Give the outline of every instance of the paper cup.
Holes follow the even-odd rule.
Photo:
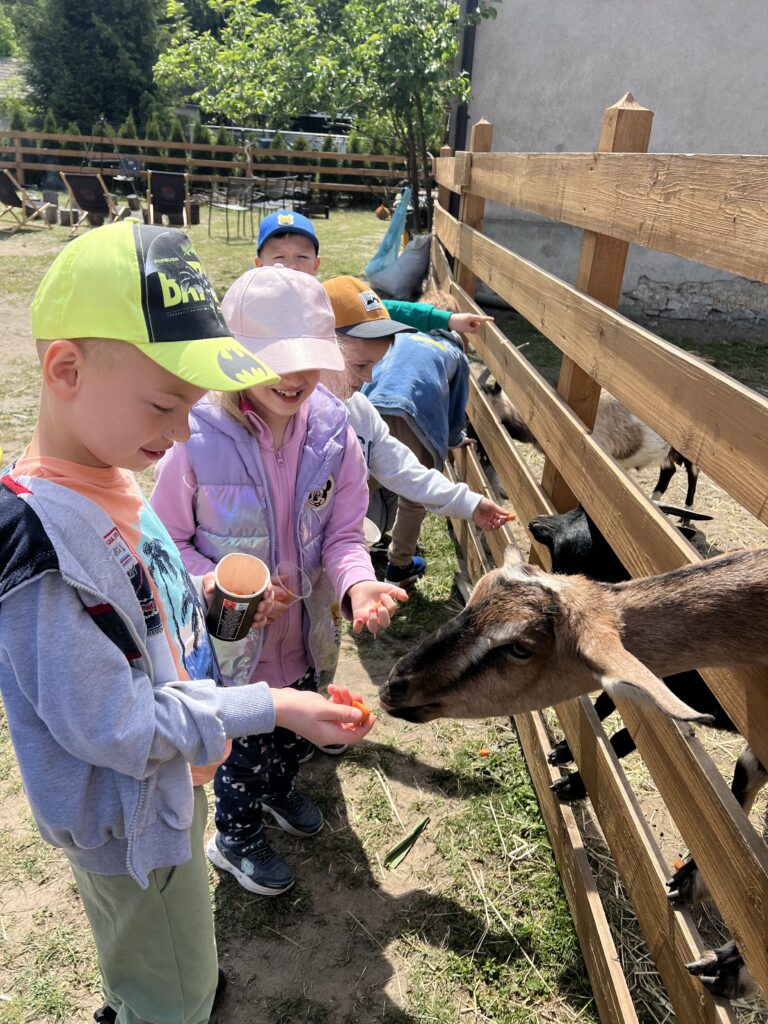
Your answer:
[[[378,542],[381,538],[381,532],[375,523],[370,519],[366,517],[363,521],[363,530],[365,539],[368,547],[370,548]]]
[[[232,553],[224,557],[217,565],[215,571],[215,584],[206,619],[209,632],[214,637],[223,641],[238,641],[248,634],[259,603],[270,580],[269,567],[257,557],[241,553]]]

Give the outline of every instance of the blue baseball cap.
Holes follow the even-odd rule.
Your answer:
[[[260,224],[257,243],[257,255],[261,252],[263,246],[269,238],[276,234],[297,234],[309,238],[313,243],[317,254],[319,250],[319,242],[313,225],[310,219],[298,213],[285,209],[276,211],[263,218]]]

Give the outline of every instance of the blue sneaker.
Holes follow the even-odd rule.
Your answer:
[[[262,808],[273,816],[278,826],[285,831],[297,837],[309,837],[319,833],[323,826],[324,820],[321,811],[313,801],[296,790],[292,788],[288,795],[282,800],[262,798]]]
[[[280,856],[272,850],[261,829],[251,841],[241,847],[242,852],[226,847],[218,830],[210,839],[206,848],[208,858],[214,866],[233,875],[241,886],[249,891],[260,895],[273,896],[285,892],[294,885],[295,878],[290,868]]]
[[[385,581],[402,587],[406,587],[417,581],[425,572],[427,567],[425,559],[419,556],[414,556],[409,565],[404,567],[396,566],[388,561],[385,574]]]

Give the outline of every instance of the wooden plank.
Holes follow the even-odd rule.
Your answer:
[[[652,957],[658,968],[679,1020],[685,1022],[736,1021],[735,1014],[727,1005],[716,1003],[697,979],[690,975],[683,965],[699,957],[705,947],[688,911],[674,909],[667,899],[664,881],[670,872],[656,844],[654,837],[606,737],[589,700],[583,698],[559,705],[555,708],[589,793],[595,813],[635,912]]]
[[[514,721],[537,794],[541,811],[552,843],[565,894],[569,905],[601,1021],[605,1024],[634,1024],[638,1019],[622,971],[621,965],[572,809],[560,803],[548,787],[557,775],[545,762],[549,743],[540,714],[515,715]]]
[[[584,231],[575,284],[576,288],[612,308],[618,307],[628,251],[628,243],[594,231]],[[635,102],[631,94],[627,94],[604,112],[598,151],[648,151],[653,113]],[[567,355],[563,355],[558,383],[558,391],[590,430],[594,425],[601,388],[589,373]],[[574,507],[576,499],[551,461],[546,459],[542,474],[542,487],[550,495],[555,506],[560,512]]]
[[[492,144],[493,128],[489,122],[482,118],[472,126],[470,146],[470,153],[457,154],[454,167],[461,182],[466,181],[469,175],[474,154],[490,150]],[[472,195],[462,193],[459,210],[459,221],[478,231],[482,231],[485,201]],[[462,264],[459,259],[455,272],[456,280],[468,294],[474,295],[476,279],[474,274],[467,263]]]
[[[758,836],[689,726],[682,727],[653,707],[620,697],[615,702],[657,784],[659,791],[703,873],[715,901],[757,983],[768,992],[768,848]]]
[[[309,150],[279,150],[246,146],[198,142],[179,142],[167,140],[120,138],[106,134],[80,135],[26,131],[0,130],[0,146],[2,139],[71,142],[81,142],[92,148],[104,149],[103,143],[109,142],[119,148],[128,146],[173,149],[193,149],[197,151],[226,152],[243,154],[247,148],[256,156],[301,157],[313,158],[322,161],[337,162],[341,160],[356,162],[362,161],[406,165],[406,157],[402,155],[328,152]],[[24,147],[32,149],[37,147]]]
[[[661,339],[550,274],[451,218],[440,206],[435,209],[435,225],[440,239],[451,254],[470,263],[474,272],[591,375],[675,447],[691,459],[754,515],[768,524],[768,400],[690,354]]]
[[[764,201],[768,184],[768,157],[735,155],[576,153],[492,153],[473,159],[469,190],[477,196],[660,251],[670,253],[755,280],[768,281],[768,210]],[[438,166],[438,183],[451,187],[443,166]]]

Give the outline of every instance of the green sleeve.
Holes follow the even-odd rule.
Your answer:
[[[448,329],[448,322],[452,314],[448,311],[440,310],[431,305],[421,303],[417,303],[394,300],[382,300],[385,307],[393,319],[409,325],[421,331],[427,332],[438,329]]]

